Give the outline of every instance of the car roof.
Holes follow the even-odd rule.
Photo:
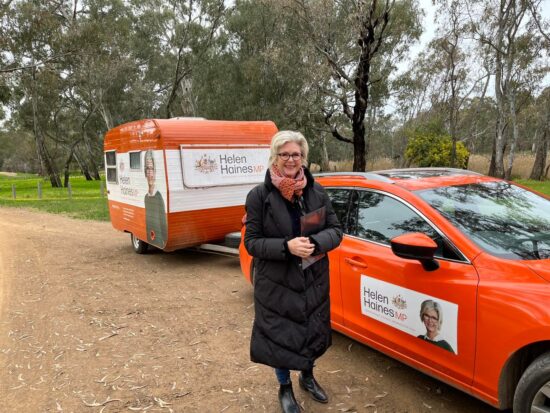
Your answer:
[[[352,181],[359,182],[358,186],[361,186],[360,182],[374,181],[392,185],[396,185],[410,191],[457,185],[461,185],[491,181],[498,181],[499,179],[486,176],[472,171],[453,168],[441,168],[432,167],[428,168],[412,168],[381,170],[369,172],[332,172],[315,174],[316,177],[322,178],[327,185],[338,184],[338,181],[344,181],[348,184]]]

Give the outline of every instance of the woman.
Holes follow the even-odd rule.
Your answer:
[[[308,151],[308,143],[300,132],[280,131],[272,137],[269,166],[264,183],[257,186],[249,193],[246,202],[246,231],[244,243],[247,250],[254,260],[255,271],[254,280],[255,315],[251,341],[251,360],[274,367],[279,384],[279,400],[284,413],[299,413],[299,406],[294,396],[289,370],[300,370],[299,383],[315,400],[324,403],[328,402],[327,394],[313,377],[314,361],[325,352],[331,343],[329,287],[329,265],[326,253],[340,245],[342,237],[341,229],[326,192],[314,179],[306,167]],[[301,235],[300,217],[307,213],[319,211],[325,207],[326,219],[318,225],[319,231],[306,237]],[[324,257],[302,270],[302,259],[324,253]]]
[[[444,349],[454,353],[453,349],[449,343],[439,337],[439,333],[443,320],[443,315],[441,307],[438,303],[432,300],[426,300],[422,302],[420,312],[420,317],[426,328],[426,334],[417,337],[420,338]]]
[[[144,156],[144,172],[148,186],[148,191],[144,197],[144,201],[146,217],[146,224],[147,240],[148,244],[153,245],[160,248],[164,248],[167,238],[167,228],[165,208],[163,198],[160,192],[155,189],[156,174],[153,151],[147,150]]]

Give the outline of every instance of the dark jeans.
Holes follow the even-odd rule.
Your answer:
[[[277,377],[277,379],[280,385],[289,384],[290,382],[290,370],[288,369],[281,369],[275,368],[275,373]],[[313,370],[309,370],[307,371],[302,371],[302,373],[304,377],[308,377],[313,375]]]

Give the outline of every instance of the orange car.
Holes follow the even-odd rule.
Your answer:
[[[331,299],[332,325],[334,329],[462,390],[500,409],[513,408],[516,413],[550,411],[550,199],[509,182],[462,170],[433,168],[420,168],[366,173],[338,173],[318,175],[316,179],[326,188],[341,222],[345,235],[340,247],[330,253]],[[246,278],[253,283],[253,261],[241,242],[240,249],[241,267]]]

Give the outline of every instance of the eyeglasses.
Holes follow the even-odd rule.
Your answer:
[[[426,319],[431,320],[436,322],[439,321],[439,318],[437,317],[425,314],[423,314],[423,317]]]
[[[301,160],[302,158],[302,154],[300,153],[291,153],[293,154],[285,153],[280,153],[276,154],[284,161],[288,161],[291,158],[295,161]]]

